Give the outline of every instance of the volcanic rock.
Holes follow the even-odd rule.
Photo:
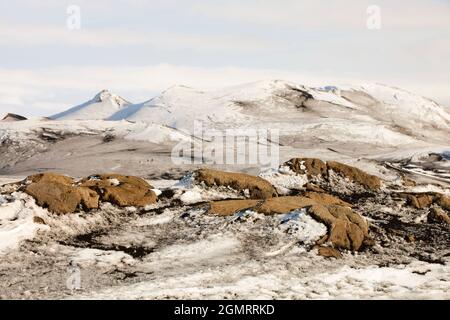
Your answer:
[[[249,190],[251,200],[252,199],[264,199],[276,197],[277,193],[274,187],[267,181],[259,177],[252,176],[247,174],[227,172],[208,169],[201,169],[196,172],[195,177],[197,181],[205,183],[207,187],[218,186],[222,186],[229,187],[238,191]]]
[[[445,223],[450,225],[450,218],[448,214],[443,210],[439,208],[431,208],[430,212],[428,215],[428,222],[434,222],[441,223]]]
[[[61,214],[72,213],[81,210],[89,210],[98,208],[99,204],[99,195],[94,191],[88,188],[75,186],[71,185],[71,178],[64,176],[50,173],[31,176],[26,180],[32,182],[26,185],[24,191],[36,199],[36,203],[40,206],[45,208],[54,213]]]
[[[102,201],[107,202],[123,207],[131,206],[144,207],[144,206],[156,203],[157,197],[155,193],[150,189],[154,188],[144,180],[138,177],[119,175],[121,174],[100,174],[98,175],[94,175],[86,179],[82,180],[80,186],[89,188],[96,191],[99,194]]]

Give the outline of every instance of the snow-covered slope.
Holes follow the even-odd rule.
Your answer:
[[[150,122],[192,132],[194,120],[202,121],[204,126],[215,128],[239,128],[254,127],[279,129],[286,134],[297,133],[310,134],[315,131],[320,139],[342,139],[346,142],[346,137],[360,137],[356,140],[363,142],[367,139],[379,139],[380,144],[398,145],[411,142],[416,139],[428,141],[445,141],[450,133],[450,114],[447,109],[433,101],[403,90],[377,84],[361,86],[311,88],[283,81],[263,81],[211,91],[201,91],[181,86],[172,87],[156,97],[146,102],[127,106],[111,116],[107,120],[122,120]]]
[[[52,116],[49,118],[56,120],[102,120],[107,118],[130,104],[131,103],[122,98],[116,95],[111,93],[107,90],[104,90],[99,93],[92,99],[82,104],[69,109],[65,111]]]
[[[396,125],[406,127],[431,128],[449,130],[450,116],[449,110],[432,100],[404,90],[383,85],[366,85],[360,87],[359,91],[366,93],[376,99],[379,103],[375,104],[376,108],[368,108],[368,112],[372,112],[375,118],[377,116],[387,122],[391,122]],[[358,90],[357,87],[354,91]]]
[[[241,114],[239,108],[233,102],[233,97],[227,97],[225,92],[208,92],[200,91],[184,86],[175,86],[163,92],[161,95],[141,104],[131,105],[111,116],[108,120],[116,120],[145,121],[158,123],[181,129],[191,129],[195,120],[211,122],[217,124],[225,122],[232,123],[238,119],[242,122],[246,117]]]
[[[33,141],[38,141],[42,139],[50,141],[57,141],[68,137],[80,135],[87,136],[100,136],[111,135],[117,138],[136,141],[143,141],[157,144],[165,142],[174,141],[189,140],[189,136],[169,127],[145,122],[131,123],[127,121],[117,121],[117,122],[98,120],[72,120],[50,121],[28,120],[17,123],[13,123],[7,122],[0,124],[0,145],[6,141],[13,141],[25,145]]]
[[[345,129],[355,128],[354,132],[369,135],[374,132],[383,137],[391,136],[403,143],[405,139],[400,136],[417,139],[434,139],[441,140],[450,133],[450,114],[448,109],[429,99],[399,89],[377,84],[358,86],[313,88],[278,80],[262,81],[209,91],[203,91],[183,86],[173,86],[155,98],[139,104],[131,104],[125,100],[105,90],[98,94],[93,100],[56,115],[51,119],[64,120],[123,120],[152,123],[192,132],[195,120],[202,121],[204,126],[212,128],[243,128],[247,127],[278,128],[287,132],[300,132],[309,131],[313,128],[328,130],[334,130],[333,136]]]
[[[88,102],[51,117],[54,121],[28,121],[12,124],[0,123],[0,141],[20,141],[24,143],[35,136],[45,138],[54,131],[73,135],[82,134],[86,131],[101,135],[111,131],[115,136],[127,139],[157,143],[189,140],[194,131],[194,123],[201,120],[203,129],[278,129],[281,145],[299,149],[332,149],[353,154],[374,155],[373,148],[390,149],[382,152],[393,152],[397,150],[450,150],[450,110],[433,101],[403,90],[378,84],[351,86],[313,88],[278,80],[251,83],[208,91],[203,91],[183,86],[174,86],[152,99],[140,104],[133,104],[105,90]]]

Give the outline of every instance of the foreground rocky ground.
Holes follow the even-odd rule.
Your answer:
[[[80,179],[54,174],[33,175],[20,182],[6,184],[0,188],[0,298],[115,298],[119,299],[216,298],[223,299],[244,298],[295,299],[335,298],[450,298],[450,190],[442,186],[424,187],[400,174],[397,180],[388,181],[338,162],[309,158],[294,158],[275,170],[266,171],[256,176],[205,169],[185,173],[180,180],[155,177],[149,182],[137,177],[118,175],[93,175]],[[73,290],[72,281],[79,274],[81,289]]]

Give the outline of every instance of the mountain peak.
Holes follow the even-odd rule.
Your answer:
[[[94,100],[103,101],[108,98],[112,96],[113,94],[109,91],[110,90],[104,89],[95,95]]]
[[[131,103],[117,95],[112,93],[108,90],[104,89],[94,96],[94,98],[80,105],[71,108],[65,111],[50,117],[51,119],[60,120],[100,120],[108,118],[113,114],[125,107],[132,104]]]
[[[12,113],[8,113],[0,120],[3,121],[20,121],[27,120],[27,118],[17,114]]]
[[[97,94],[96,94],[93,100],[95,102],[103,102],[110,101],[115,103],[120,107],[131,104],[131,103],[119,96],[110,92],[109,90],[105,89],[104,89]]]

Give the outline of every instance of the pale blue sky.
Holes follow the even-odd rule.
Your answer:
[[[70,0],[17,0],[0,2],[0,112],[14,112],[26,115],[48,115],[85,101],[102,89],[107,88],[134,102],[142,102],[175,83],[204,88],[215,87],[271,78],[283,79],[314,85],[349,83],[380,82],[405,88],[427,96],[450,106],[450,1],[410,0],[385,1],[347,0],[314,1],[288,0],[245,0],[188,0],[184,1],[162,0]],[[69,31],[66,26],[68,5],[78,5],[81,10],[81,30]],[[370,30],[366,27],[367,15],[366,10],[369,5],[378,5],[381,10],[381,30]]]

